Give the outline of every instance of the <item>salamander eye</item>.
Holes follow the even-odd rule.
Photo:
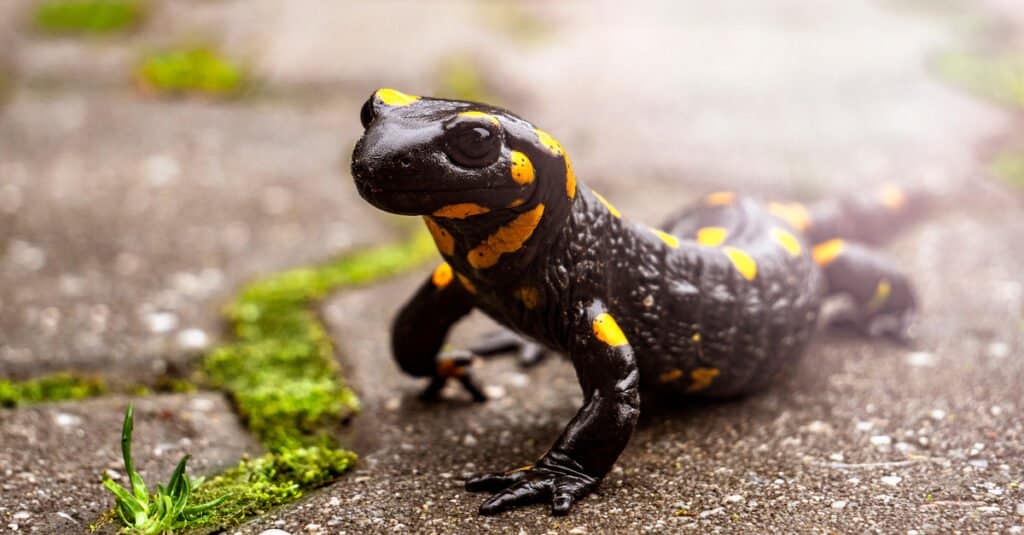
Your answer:
[[[373,104],[374,98],[372,95],[363,105],[360,112],[360,117],[361,123],[364,129],[368,128],[368,127],[376,117],[376,112],[374,111]]]
[[[481,125],[464,124],[447,132],[446,153],[453,162],[461,166],[475,168],[484,167],[496,161],[500,153],[500,141],[498,135],[486,127]]]

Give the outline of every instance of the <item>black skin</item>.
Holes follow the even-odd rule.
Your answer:
[[[364,104],[361,115],[365,133],[354,148],[352,171],[359,193],[374,206],[393,213],[425,216],[451,272],[446,278],[443,265],[399,312],[391,332],[394,355],[403,372],[432,381],[424,395],[435,399],[447,378],[459,378],[479,400],[483,397],[468,376],[466,354],[440,353],[450,327],[476,307],[518,335],[498,335],[480,344],[480,354],[519,348],[533,360],[545,349],[569,355],[584,393],[584,404],[548,452],[529,467],[473,477],[466,484],[467,490],[494,493],[479,509],[485,516],[532,503],[549,503],[554,515],[567,514],[573,503],[594,490],[624,449],[637,422],[641,393],[729,398],[757,391],[796,362],[814,331],[824,296],[845,293],[854,304],[845,319],[863,332],[903,336],[915,300],[906,278],[876,253],[851,241],[820,267],[811,256],[812,245],[844,235],[869,242],[852,217],[872,217],[871,227],[906,212],[907,198],[895,203],[877,196],[814,206],[803,219],[740,196],[713,194],[658,227],[675,238],[664,239],[648,227],[619,216],[590,189],[576,182],[566,155],[524,120],[506,111],[477,103],[414,97],[380,89]],[[501,241],[496,261],[480,263],[479,246],[535,213],[542,203],[544,212],[530,231]],[[513,179],[512,150],[526,155],[534,171],[533,181]],[[607,315],[616,321],[625,339],[600,338],[594,323]],[[694,240],[703,227],[720,227],[728,231],[724,242],[711,246]],[[757,264],[753,276],[725,253],[731,246]],[[454,216],[445,208],[468,203],[477,207],[473,214]],[[794,238],[781,246],[779,229]],[[534,299],[522,298],[524,287]]]

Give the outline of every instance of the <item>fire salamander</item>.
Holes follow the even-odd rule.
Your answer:
[[[876,193],[806,206],[798,203],[762,203],[731,192],[714,192],[654,228],[626,217],[607,200],[578,180],[566,149],[550,134],[507,111],[476,103],[414,96],[381,88],[361,108],[363,135],[354,148],[351,171],[359,193],[368,203],[391,213],[422,216],[444,260],[397,315],[392,332],[393,356],[404,373],[432,379],[427,395],[435,395],[447,378],[461,379],[479,400],[483,397],[469,379],[465,356],[438,356],[450,327],[475,307],[530,341],[518,343],[532,361],[545,349],[567,354],[584,392],[584,404],[549,451],[528,467],[470,478],[467,490],[494,493],[479,509],[486,516],[531,503],[549,503],[554,515],[566,514],[573,503],[594,490],[627,445],[639,416],[641,393],[728,398],[758,390],[797,360],[814,332],[823,298],[844,293],[853,304],[845,319],[872,335],[904,335],[916,301],[905,274],[865,245],[890,233],[894,223],[919,207],[918,197],[891,185]],[[514,345],[507,336],[486,341],[477,353],[493,353]]]

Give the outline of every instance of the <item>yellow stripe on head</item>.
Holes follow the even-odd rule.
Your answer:
[[[817,245],[813,249],[812,254],[814,262],[820,266],[824,267],[829,265],[837,259],[842,253],[845,247],[845,242],[840,239],[832,239]]]
[[[620,211],[613,206],[607,199],[600,194],[595,191],[591,191],[595,196],[609,211],[613,216],[620,219],[622,215]]]
[[[729,233],[727,229],[720,227],[704,227],[699,229],[696,236],[699,244],[710,246],[717,246],[723,243],[727,238]]]
[[[628,341],[618,324],[610,314],[606,313],[601,313],[592,321],[592,327],[594,334],[599,340],[612,347],[622,346],[628,344]]]
[[[386,88],[381,88],[374,94],[381,102],[389,106],[398,107],[408,105],[420,99],[420,97],[403,93],[394,89]]]
[[[438,288],[443,288],[447,287],[453,279],[453,271],[450,265],[446,262],[444,262],[435,269],[432,276],[432,283]]]
[[[511,253],[519,250],[532,235],[542,218],[544,211],[544,204],[539,204],[531,210],[523,213],[496,231],[467,254],[467,260],[474,269],[486,269],[495,265],[502,254]]]
[[[796,257],[800,255],[802,251],[802,247],[800,242],[792,233],[780,228],[776,227],[771,230],[771,236],[774,242],[786,250],[791,256]]]
[[[541,145],[543,146],[555,156],[563,156],[566,168],[566,190],[567,196],[571,199],[575,197],[577,187],[575,174],[570,160],[562,145],[552,136],[548,133],[539,129],[534,129],[534,133],[536,134]]]
[[[740,274],[747,280],[755,280],[757,272],[757,265],[754,259],[747,253],[734,247],[725,247],[722,249]]]
[[[488,213],[490,209],[475,203],[459,203],[445,206],[433,212],[433,216],[455,219],[463,219],[469,217]]]
[[[492,121],[496,126],[500,126],[500,121],[494,116],[490,114],[484,112],[472,110],[470,111],[465,111],[458,114],[461,116],[475,118],[483,118]]]
[[[511,175],[514,181],[521,185],[525,185],[534,181],[535,177],[535,172],[532,163],[524,153],[517,151],[511,151],[510,157],[511,161]]]
[[[672,248],[679,248],[680,242],[678,238],[672,235],[658,229],[652,227],[648,227],[648,229],[664,242],[667,245]]]

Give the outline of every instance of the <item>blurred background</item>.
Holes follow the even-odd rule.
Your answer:
[[[1020,198],[1024,182],[1024,11],[1017,0],[722,1],[543,1],[5,0],[0,3],[0,377],[24,379],[67,369],[145,385],[190,371],[199,356],[223,338],[219,308],[245,281],[368,245],[395,242],[408,234],[404,222],[368,207],[356,194],[348,170],[350,150],[360,133],[358,106],[379,86],[411,93],[483,101],[507,107],[558,137],[571,154],[579,177],[614,202],[624,213],[652,223],[707,191],[729,189],[771,198],[809,200],[889,183],[935,187],[961,200],[964,210],[942,214],[891,248],[918,284],[924,300],[924,354],[888,365],[941,369],[956,381],[921,378],[912,401],[901,401],[905,369],[880,373],[885,395],[869,387],[848,395],[850,415],[879,396],[911,412],[932,410],[936,385],[956,383],[941,411],[963,401],[979,426],[1020,428],[1021,419],[989,421],[998,402],[1000,416],[1024,409],[1020,395],[1024,244]],[[394,406],[391,389],[402,384],[382,342],[390,316],[422,273],[397,285],[338,298],[325,311],[371,411]],[[842,355],[860,354],[854,341],[823,368],[868,382],[866,368],[846,369]],[[1009,498],[995,507],[1007,514],[992,529],[1009,528],[1024,509]],[[987,379],[972,381],[958,365],[966,354],[982,360],[968,372]],[[838,429],[848,425],[829,420],[830,408],[809,418]],[[524,379],[507,367],[509,391]],[[563,391],[575,396],[570,376],[562,372]],[[552,401],[561,416],[572,403]],[[557,426],[535,435],[544,444]]]

